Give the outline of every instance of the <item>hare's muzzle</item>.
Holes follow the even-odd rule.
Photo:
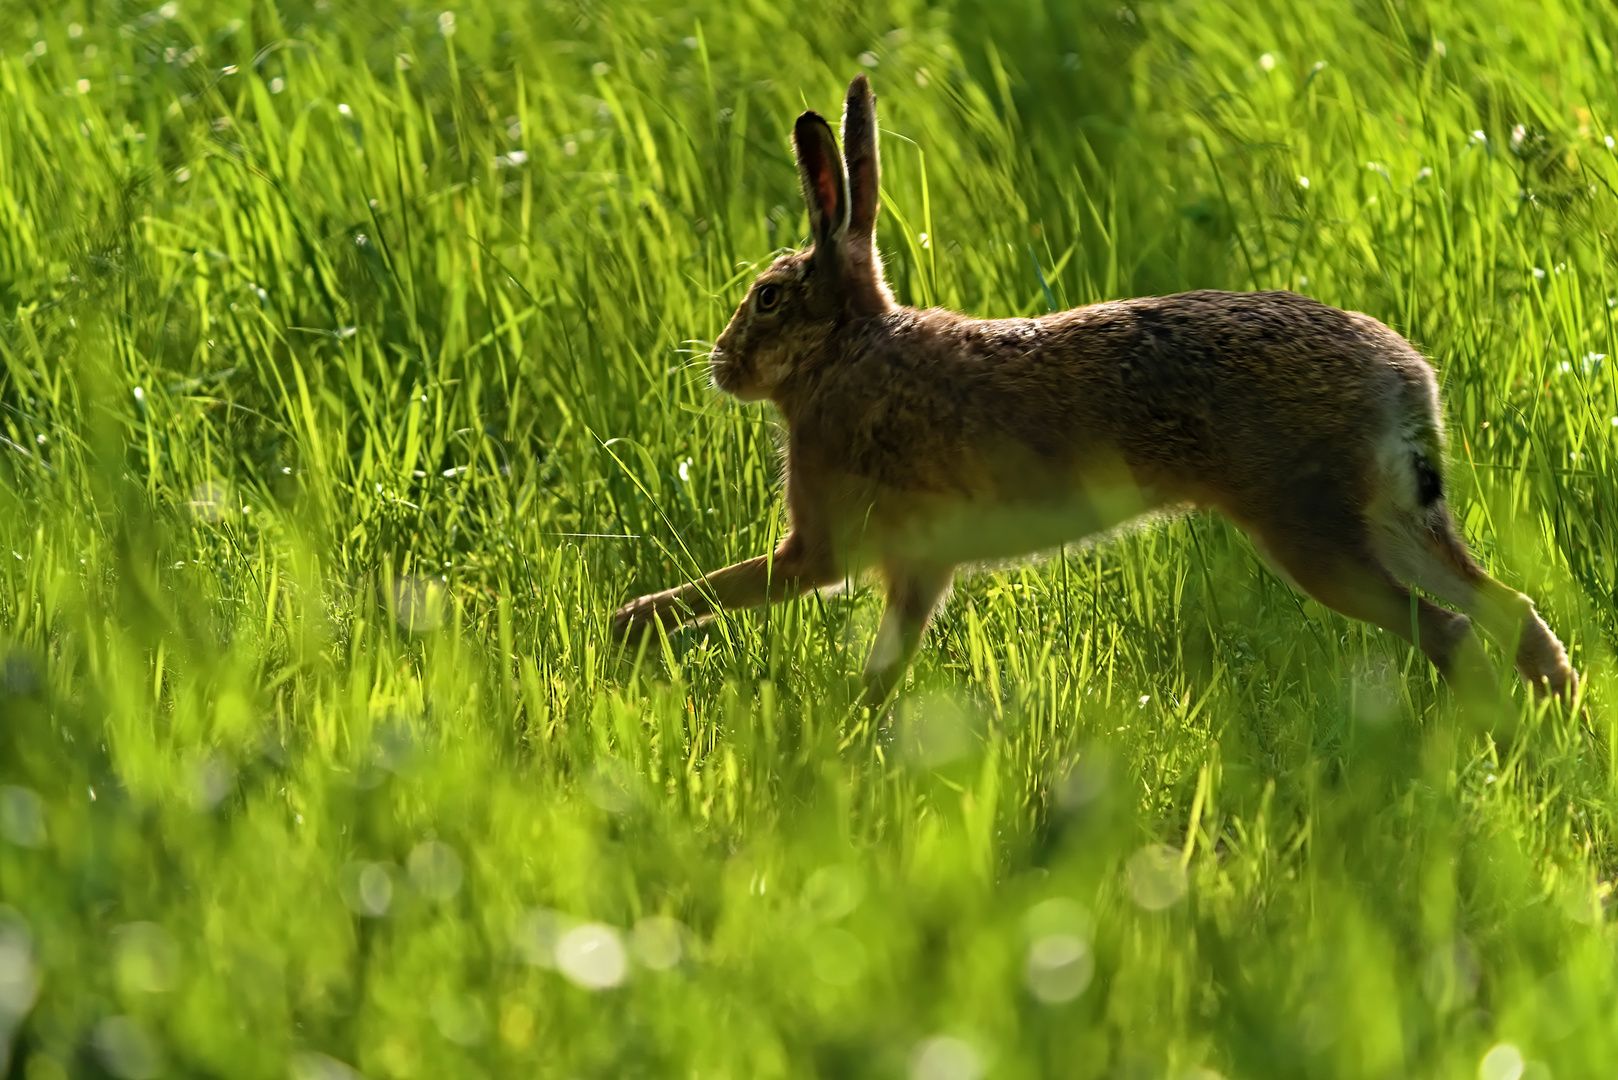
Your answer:
[[[734,393],[736,388],[738,372],[730,354],[721,348],[715,347],[709,357],[711,379],[715,387],[724,392]]]

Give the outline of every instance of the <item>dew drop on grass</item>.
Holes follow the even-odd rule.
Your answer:
[[[1518,1047],[1509,1043],[1500,1043],[1491,1048],[1480,1060],[1478,1071],[1479,1080],[1521,1080],[1525,1069],[1525,1061]]]
[[[412,850],[408,860],[408,872],[411,883],[418,893],[429,899],[444,901],[452,898],[460,891],[464,874],[460,858],[448,845],[435,840],[421,842]]]
[[[1181,864],[1181,852],[1169,845],[1150,845],[1135,852],[1128,861],[1126,871],[1130,895],[1137,905],[1148,911],[1164,910],[1179,902],[1184,896],[1188,887],[1186,871]]]
[[[0,1031],[7,1032],[13,1030],[14,1024],[33,1008],[39,989],[39,976],[33,953],[32,937],[27,922],[13,909],[0,904]],[[4,1047],[0,1045],[0,1062],[4,1062]]]
[[[977,1080],[984,1074],[984,1062],[978,1052],[966,1041],[953,1036],[936,1035],[918,1042],[910,1058],[910,1080]]]
[[[44,846],[47,836],[44,804],[39,795],[29,788],[17,785],[0,785],[0,834],[8,841],[21,847],[36,848]]]
[[[367,914],[378,916],[386,914],[390,906],[392,897],[392,877],[381,864],[369,863],[364,866],[359,873],[357,883],[357,894]]]
[[[582,924],[566,931],[556,940],[555,953],[556,967],[572,982],[588,990],[603,990],[618,986],[628,974],[628,958],[619,933],[615,928],[602,923],[591,922]]]
[[[1094,935],[1094,920],[1084,905],[1068,897],[1058,896],[1037,903],[1030,907],[1023,917],[1023,927],[1029,939],[1055,934],[1068,934],[1089,940]]]
[[[1466,1004],[1476,995],[1480,973],[1477,952],[1465,938],[1459,938],[1432,951],[1422,967],[1421,988],[1428,1001],[1440,1009],[1449,1009]]]
[[[1104,751],[1092,748],[1084,751],[1068,763],[1059,775],[1055,785],[1055,794],[1058,804],[1063,810],[1071,813],[1082,809],[1104,793],[1108,785],[1109,771]]]
[[[1367,661],[1358,665],[1350,683],[1350,697],[1353,716],[1357,722],[1374,726],[1383,726],[1397,717],[1398,707],[1397,683],[1391,664]]]
[[[447,1040],[463,1046],[475,1046],[483,1041],[489,1026],[486,1012],[481,1001],[471,996],[444,992],[435,996],[430,1006],[429,1011],[435,1026]]]
[[[671,969],[679,963],[682,957],[685,928],[679,920],[665,915],[655,915],[639,919],[632,930],[631,947],[635,960],[647,969],[660,971]]]
[[[236,508],[227,486],[216,481],[202,481],[193,487],[186,508],[197,521],[218,522],[225,519]]]
[[[399,715],[385,717],[373,730],[370,752],[371,762],[377,767],[398,775],[408,768],[417,752],[417,741],[407,720]]]
[[[1094,922],[1088,910],[1072,898],[1058,896],[1039,902],[1028,909],[1023,918],[1023,927],[1028,943],[1024,959],[1024,979],[1030,993],[1041,1002],[1054,1005],[1074,999],[1087,988],[1094,975],[1094,959],[1090,944],[1094,934]]]
[[[637,800],[636,778],[631,766],[615,758],[605,757],[598,759],[585,785],[585,792],[590,801],[606,812],[619,815],[627,813],[635,807]]]
[[[112,933],[112,952],[115,981],[124,994],[159,994],[173,990],[177,983],[179,960],[178,948],[166,929],[156,923],[142,921],[127,923],[116,927]]]
[[[979,718],[971,714],[957,701],[945,695],[930,695],[918,699],[914,706],[906,710],[901,721],[900,744],[906,758],[922,768],[935,769],[971,754],[979,744],[978,730],[983,726]]]
[[[1073,933],[1056,933],[1042,936],[1030,943],[1025,959],[1024,972],[1026,984],[1031,994],[1042,1003],[1052,1005],[1068,1002],[1081,995],[1091,982],[1094,972],[1094,959],[1088,942]]]
[[[398,576],[394,584],[394,594],[396,621],[401,628],[411,633],[426,633],[436,630],[442,625],[444,613],[444,589],[440,583],[425,577],[407,574]]]
[[[537,967],[552,968],[557,965],[556,952],[558,939],[576,923],[560,912],[544,907],[536,907],[524,912],[513,927],[512,936],[513,944],[518,954],[526,963]]]
[[[502,1009],[499,1022],[499,1032],[503,1041],[513,1048],[523,1049],[532,1043],[535,1029],[535,1018],[533,1009],[523,1002],[517,1001],[509,1003]]]
[[[854,911],[862,901],[865,891],[864,880],[855,868],[843,865],[834,865],[819,868],[811,874],[805,884],[801,901],[812,919],[824,923],[836,922]]]
[[[291,1080],[363,1080],[362,1074],[342,1061],[322,1053],[307,1051],[294,1054],[290,1070]]]
[[[830,927],[819,930],[810,940],[810,968],[815,977],[832,986],[845,987],[853,984],[863,977],[867,964],[866,949],[859,939],[847,931],[839,928]]]
[[[340,892],[345,903],[355,914],[375,918],[384,916],[390,911],[393,894],[393,877],[388,865],[365,861],[353,861],[342,867]]]
[[[121,1080],[149,1080],[163,1073],[165,1063],[160,1046],[139,1022],[127,1016],[115,1015],[101,1020],[94,1029],[91,1041],[97,1057],[106,1071]]]

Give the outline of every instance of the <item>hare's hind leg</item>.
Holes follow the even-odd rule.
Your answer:
[[[1473,616],[1488,635],[1508,650],[1515,650],[1515,667],[1535,691],[1566,698],[1577,682],[1563,646],[1538,614],[1531,599],[1490,577],[1473,561],[1446,504],[1440,499],[1420,511],[1397,513],[1392,521],[1378,524],[1379,544],[1384,557],[1399,576]]]
[[[890,562],[882,567],[887,589],[886,605],[865,668],[865,703],[871,707],[881,706],[903,679],[907,666],[917,650],[928,623],[953,580],[954,567]]]
[[[1345,515],[1337,522],[1275,520],[1248,526],[1261,549],[1296,586],[1321,603],[1345,615],[1382,627],[1417,645],[1452,685],[1468,693],[1486,693],[1493,682],[1493,670],[1472,629],[1468,618],[1413,595],[1378,556],[1363,524]]]

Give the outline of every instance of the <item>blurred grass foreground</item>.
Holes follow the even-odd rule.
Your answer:
[[[9,2],[0,29],[0,1072],[9,1077],[664,1077],[1571,1078],[1611,1076],[1618,1058],[1613,646],[1618,645],[1617,337],[1618,16],[1599,0],[1243,3],[993,0],[806,5],[471,0],[450,10],[278,0]],[[604,615],[627,597],[767,549],[781,529],[773,417],[714,394],[702,358],[762,259],[807,233],[787,136],[802,107],[834,112],[849,76],[868,70],[881,98],[886,158],[881,242],[900,300],[1000,316],[1191,287],[1290,288],[1385,319],[1432,355],[1445,383],[1454,505],[1489,570],[1533,595],[1587,677],[1583,710],[1538,709],[1520,689],[1498,724],[1470,724],[1418,654],[1292,594],[1220,520],[1191,517],[962,580],[929,638],[893,732],[878,734],[849,698],[879,602],[865,590],[730,617],[626,657],[608,639]]]

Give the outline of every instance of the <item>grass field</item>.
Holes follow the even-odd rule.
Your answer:
[[[0,31],[0,1072],[9,1077],[665,1077],[1570,1078],[1611,1076],[1618,1057],[1618,762],[1613,655],[1618,643],[1618,155],[1618,15],[1597,0],[1214,4],[950,0],[942,5],[467,1],[448,12],[287,0],[13,2]],[[1471,543],[1493,573],[1534,596],[1586,678],[1581,709],[1537,708],[1519,686],[1501,716],[1465,715],[1418,653],[1293,594],[1221,520],[1189,516],[1025,566],[963,576],[927,641],[893,729],[881,733],[851,691],[880,605],[868,588],[733,616],[627,656],[607,636],[607,614],[625,599],[767,549],[782,532],[774,416],[718,398],[702,361],[761,259],[807,234],[787,134],[802,107],[832,112],[860,69],[879,93],[886,160],[880,240],[899,299],[1000,316],[1192,287],[1289,288],[1384,319],[1434,357],[1451,421],[1449,487]]]

